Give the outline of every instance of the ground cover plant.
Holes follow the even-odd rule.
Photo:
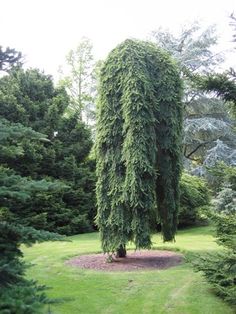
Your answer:
[[[82,254],[101,252],[98,232],[68,237],[72,242],[62,242],[37,244],[30,248],[23,248],[26,261],[36,264],[28,270],[28,278],[34,278],[41,284],[45,284],[51,288],[48,292],[48,297],[64,299],[62,303],[45,308],[43,314],[48,312],[60,314],[91,313],[148,313],[214,314],[233,314],[234,310],[213,294],[211,287],[199,273],[195,273],[190,265],[186,263],[165,270],[124,272],[103,272],[72,267],[65,264],[69,259]],[[152,239],[154,248],[173,250],[188,254],[220,250],[212,235],[213,227],[196,227],[179,231],[176,237],[176,242],[163,244],[160,235],[154,235]]]

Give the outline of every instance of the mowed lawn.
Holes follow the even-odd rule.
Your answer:
[[[70,237],[71,242],[48,242],[37,244],[30,248],[23,248],[25,260],[34,264],[28,271],[28,277],[37,279],[39,284],[44,284],[52,288],[46,292],[50,297],[63,299],[63,302],[50,306],[50,313],[59,314],[94,314],[98,313],[107,314],[139,314],[143,313],[148,314],[154,313],[161,314],[169,313],[178,314],[234,314],[233,310],[213,294],[209,285],[201,275],[193,271],[190,265],[186,263],[166,270],[125,272],[101,272],[76,268],[65,264],[66,260],[79,254],[101,252],[98,232]],[[163,244],[159,235],[153,236],[154,247],[181,251],[185,253],[192,252],[214,251],[219,249],[212,236],[213,232],[212,227],[198,227],[179,231],[175,243]],[[42,313],[49,313],[47,306]]]

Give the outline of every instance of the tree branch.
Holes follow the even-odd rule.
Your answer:
[[[214,141],[216,140],[212,140],[210,141],[206,141],[201,143],[192,151],[188,154],[186,156],[186,150],[185,148],[185,152],[184,156],[189,159],[191,159],[190,157],[201,147]],[[194,160],[193,158],[192,160]]]

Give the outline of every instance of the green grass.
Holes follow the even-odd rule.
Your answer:
[[[48,242],[37,244],[30,248],[23,248],[26,261],[36,264],[28,270],[28,277],[37,279],[40,284],[45,284],[52,288],[46,293],[52,298],[65,298],[64,302],[50,307],[53,314],[75,314],[79,313],[90,314],[142,314],[165,314],[169,313],[176,314],[233,314],[233,310],[213,294],[210,287],[199,273],[195,273],[189,264],[183,264],[166,270],[126,272],[100,272],[89,270],[85,270],[65,265],[65,261],[74,256],[86,253],[99,252],[100,248],[98,233],[91,233],[70,237],[71,242]],[[176,243],[162,244],[159,234],[153,237],[154,247],[175,250],[179,250],[183,252],[199,252],[219,249],[212,236],[212,227],[199,227],[180,231],[177,236]],[[43,313],[48,313],[46,308]]]

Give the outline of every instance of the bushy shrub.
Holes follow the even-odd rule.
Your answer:
[[[213,203],[214,207],[210,215],[211,220],[216,224],[216,235],[217,243],[225,248],[221,252],[203,255],[195,257],[193,264],[197,271],[202,271],[207,280],[212,284],[217,295],[224,299],[226,301],[235,306],[236,304],[236,202],[236,187],[235,183],[236,175],[235,169],[222,164],[214,171],[218,178],[221,178],[221,185],[222,188],[218,193]]]
[[[229,166],[227,165],[223,162],[219,162],[213,167],[207,169],[207,179],[212,189],[215,193],[217,193],[222,189],[225,184],[229,186],[234,190],[236,191],[236,167],[234,166]]]
[[[200,209],[209,205],[210,199],[210,192],[205,181],[199,177],[190,175],[184,172],[180,181],[180,209],[178,218],[179,220],[179,226],[188,226],[196,224],[200,218]]]
[[[210,253],[203,255],[195,257],[192,261],[194,266],[197,271],[202,271],[204,275],[207,279],[213,286],[215,293],[226,301],[233,305],[236,305],[236,217],[235,213],[231,213],[227,215],[225,214],[212,215],[212,219],[216,225],[216,236],[218,244],[224,247],[223,251],[216,253]]]
[[[217,195],[213,202],[214,207],[216,212],[219,213],[223,213],[228,214],[236,212],[236,191],[234,190],[229,186],[225,186]]]

